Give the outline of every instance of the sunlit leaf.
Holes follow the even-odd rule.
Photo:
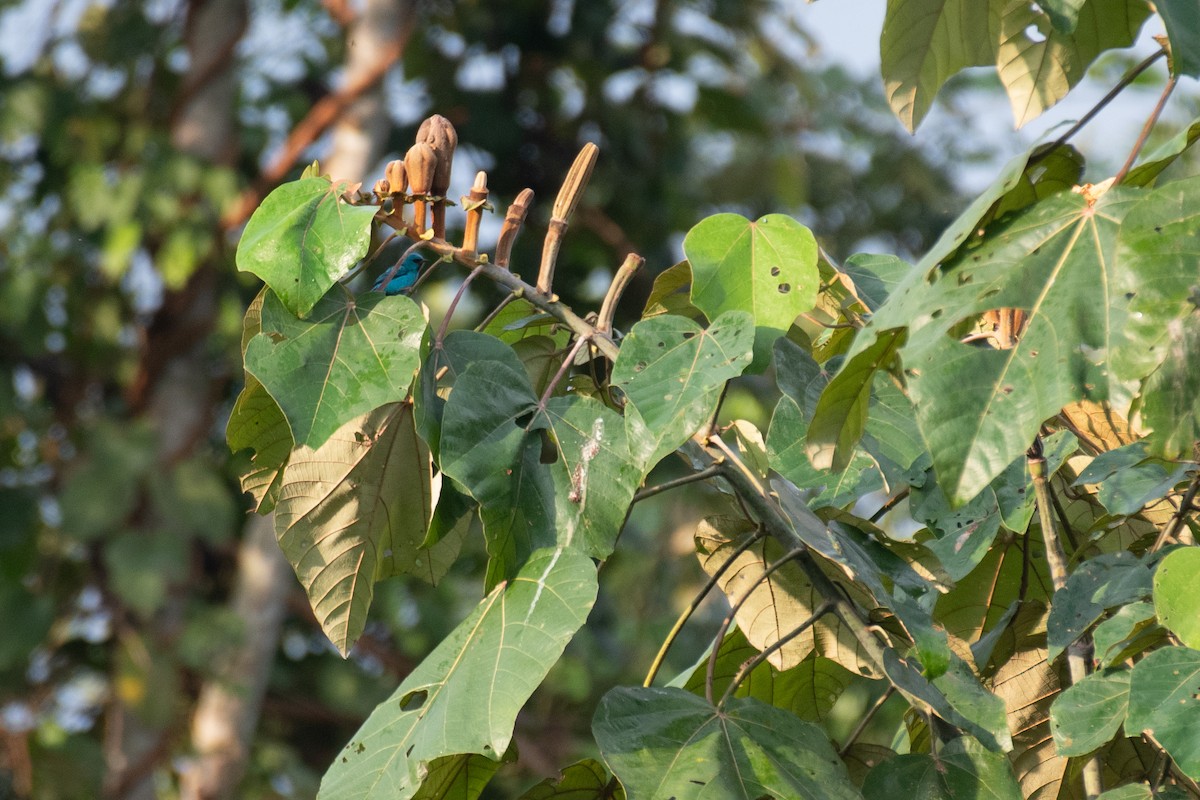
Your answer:
[[[370,293],[358,298],[337,287],[315,304],[308,320],[297,319],[274,294],[267,294],[263,304],[261,332],[248,342],[245,358],[247,371],[257,378],[281,407],[297,444],[317,448],[344,423],[382,405],[405,398],[419,362],[419,348],[427,327],[419,309],[409,298]]]
[[[822,730],[789,713],[749,698],[731,698],[720,712],[692,693],[675,688],[617,688],[608,692],[601,701],[593,721],[593,731],[602,756],[624,786],[629,799],[669,797],[685,800],[714,797],[746,800],[782,796],[804,800],[830,800],[861,797]]]
[[[391,697],[379,705],[335,760],[323,779],[319,797],[334,800],[406,800],[413,797],[424,780],[426,765],[441,757],[473,753],[496,759],[508,749],[517,714],[586,619],[597,594],[595,567],[587,556],[572,550],[543,550],[532,556],[514,580],[494,590],[401,684]]]
[[[395,575],[413,574],[435,583],[450,565],[438,550],[423,549],[432,512],[431,462],[428,450],[414,431],[411,404],[388,404],[346,424],[319,448],[297,447],[285,473],[276,510],[275,523],[280,544],[306,590],[319,623],[344,656],[363,630],[376,581]]]
[[[799,314],[811,310],[816,302],[818,281],[816,241],[811,232],[790,217],[774,214],[752,221],[735,214],[718,214],[703,220],[686,235],[683,245],[692,273],[691,300],[712,321],[728,311],[745,311],[751,315],[755,326],[754,371],[766,368],[774,341],[784,334]]]
[[[623,341],[618,358],[613,368],[612,383],[623,390],[631,406],[626,408],[626,422],[630,443],[645,471],[690,438],[712,416],[724,382],[741,374],[752,358],[753,324],[751,316],[743,311],[730,311],[721,315],[705,330],[689,319],[668,315],[654,317],[637,323]]]
[[[371,225],[376,209],[371,206],[352,206],[339,198],[348,186],[344,183],[333,184],[327,179],[314,177],[286,183],[272,191],[252,215],[240,239],[237,252],[237,269],[255,274],[265,282],[294,316],[306,317],[336,281],[368,251]]]
[[[1183,644],[1200,651],[1200,592],[1196,591],[1200,583],[1200,547],[1181,547],[1168,554],[1158,566],[1154,576],[1153,589],[1154,607],[1160,620]]]

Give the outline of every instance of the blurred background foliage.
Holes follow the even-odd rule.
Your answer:
[[[371,182],[411,144],[418,121],[436,111],[456,124],[461,142],[451,197],[464,193],[476,169],[486,169],[498,209],[526,186],[537,195],[529,232],[518,241],[513,268],[532,278],[552,197],[581,143],[598,142],[602,156],[559,261],[558,292],[584,310],[591,309],[629,249],[647,257],[647,269],[625,300],[627,317],[636,317],[655,274],[679,260],[683,233],[713,211],[788,212],[816,231],[823,247],[838,261],[861,249],[909,256],[923,250],[962,205],[953,170],[991,155],[973,147],[965,111],[956,136],[907,137],[885,106],[877,79],[861,81],[817,58],[791,4],[764,0],[459,2],[242,0],[26,0],[0,12],[0,639],[0,798],[175,797],[192,748],[188,726],[197,697],[236,643],[258,635],[229,607],[249,508],[237,485],[240,456],[227,453],[223,426],[242,379],[238,346],[242,313],[258,287],[232,264],[244,203],[337,147],[328,119],[301,135],[292,154],[288,137],[322,102],[345,92],[355,46],[355,17],[377,6],[400,15],[407,33],[359,98],[378,100],[370,120],[384,130],[361,175],[334,175]],[[478,600],[483,560],[477,538],[474,552],[437,588],[393,580],[379,587],[367,633],[348,661],[339,658],[316,626],[300,587],[291,581],[240,798],[312,797],[320,774],[367,714]],[[587,753],[590,708],[611,684],[640,681],[663,635],[701,577],[690,542],[697,518],[728,501],[698,487],[639,504],[615,556],[604,566],[601,598],[587,627],[526,710],[516,731],[521,767],[488,789],[497,797]],[[772,402],[750,381],[732,393],[726,410],[764,424]],[[713,608],[709,626],[693,625],[667,669],[679,670],[704,647],[720,610]],[[495,298],[476,284],[479,314]]]

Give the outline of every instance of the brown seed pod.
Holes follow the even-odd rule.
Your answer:
[[[403,194],[407,189],[407,175],[405,161],[397,159],[389,162],[385,169],[385,179],[388,183],[392,193]]]
[[[411,147],[405,157],[405,166],[413,194],[418,196],[430,194],[438,159],[433,149],[426,143],[420,142]],[[424,233],[425,229],[427,201],[418,197],[414,202],[414,221],[418,235]]]

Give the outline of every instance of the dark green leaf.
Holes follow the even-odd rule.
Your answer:
[[[317,448],[347,421],[386,404],[404,399],[420,360],[419,348],[427,327],[419,308],[407,297],[369,293],[357,299],[339,286],[319,301],[308,320],[298,320],[273,293],[264,300],[261,332],[249,342],[246,352],[246,370],[259,380],[283,410],[297,444]]]
[[[1123,606],[1110,617],[1097,625],[1093,633],[1094,657],[1100,667],[1110,667],[1121,663],[1132,654],[1129,650],[1130,646],[1137,647],[1138,643],[1156,638],[1155,631],[1161,634],[1162,630],[1154,625],[1155,617],[1155,609],[1151,602],[1140,601]]]
[[[623,785],[630,799],[670,797],[683,800],[713,797],[754,800],[765,797],[822,800],[860,797],[824,733],[816,726],[800,720],[791,714],[749,698],[732,698],[720,712],[698,696],[673,688],[619,688],[609,691],[599,703],[592,729],[603,757]]]
[[[1071,574],[1063,588],[1055,593],[1047,625],[1049,658],[1052,660],[1099,619],[1105,610],[1149,597],[1151,593],[1151,571],[1131,553],[1120,551],[1098,556],[1085,562]]]
[[[563,769],[558,780],[548,778],[522,794],[517,800],[623,800],[624,794],[618,785],[611,793],[608,788],[610,780],[608,770],[599,762],[592,759],[586,759]]]
[[[1099,454],[1079,475],[1073,485],[1077,486],[1099,484],[1097,498],[1112,515],[1123,516],[1137,514],[1146,505],[1159,500],[1184,478],[1190,465],[1184,464],[1178,465],[1155,458],[1147,458],[1145,442],[1135,443]]]
[[[1127,175],[1123,183],[1132,186],[1151,186],[1159,175],[1177,160],[1200,139],[1200,119],[1193,122],[1169,140],[1144,157]]]
[[[894,255],[877,255],[861,253],[852,256],[843,263],[842,270],[853,282],[857,295],[872,312],[881,307],[890,293],[912,269],[912,266]]]
[[[1170,55],[1173,74],[1200,77],[1200,7],[1189,0],[1156,0],[1154,6],[1164,23],[1170,43]]]
[[[352,206],[339,199],[346,189],[346,183],[333,184],[324,178],[306,178],[281,185],[272,191],[253,214],[242,235],[237,252],[237,269],[255,274],[265,282],[294,316],[305,318],[337,280],[366,253],[370,242],[371,224],[377,209],[371,206]]]
[[[882,763],[869,773],[863,785],[863,796],[868,800],[896,800],[900,798],[919,798],[923,800],[1021,800],[1022,794],[1005,756],[987,750],[968,737],[960,737],[940,748],[937,756],[913,754],[901,755]]]

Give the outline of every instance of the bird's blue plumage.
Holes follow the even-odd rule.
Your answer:
[[[382,291],[389,296],[401,294],[414,285],[425,262],[425,258],[418,253],[410,253],[400,264],[398,270],[394,267],[384,272],[372,287],[372,291]],[[388,280],[389,273],[392,277]]]

